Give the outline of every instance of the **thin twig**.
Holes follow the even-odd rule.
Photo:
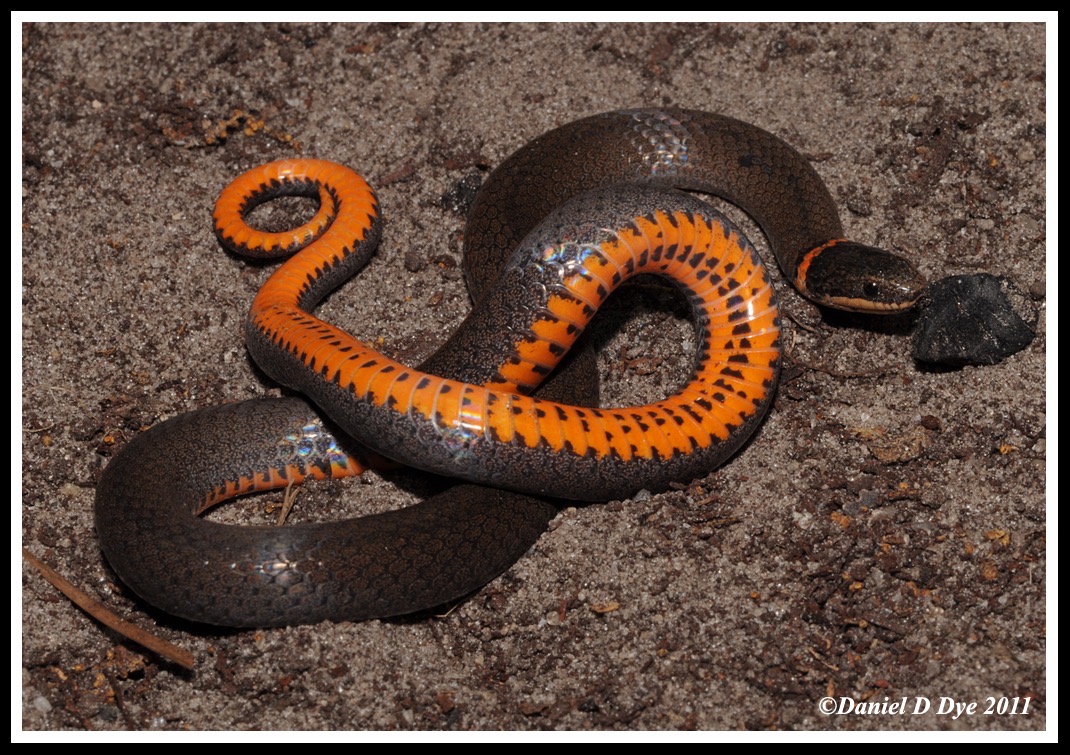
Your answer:
[[[189,651],[172,644],[120,618],[98,601],[76,587],[26,549],[22,548],[23,558],[35,568],[50,583],[90,616],[125,637],[153,652],[189,670],[195,667],[195,658]]]

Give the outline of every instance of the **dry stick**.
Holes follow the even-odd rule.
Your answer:
[[[120,618],[102,604],[79,589],[23,547],[23,558],[39,571],[44,578],[84,611],[92,617],[120,634],[153,652],[189,670],[195,667],[195,657],[188,651],[170,643]]]

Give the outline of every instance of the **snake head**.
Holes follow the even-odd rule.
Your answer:
[[[915,305],[927,285],[925,280],[912,264],[904,258],[887,251],[847,240],[837,239],[823,244],[805,255],[795,272],[795,283],[810,299],[822,305],[843,310],[876,314],[892,314],[905,311]]]

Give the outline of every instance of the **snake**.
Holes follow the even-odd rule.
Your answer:
[[[222,192],[214,213],[215,233],[226,248],[254,257],[288,257],[256,294],[246,324],[246,345],[253,359],[275,382],[302,395],[209,407],[167,420],[134,438],[107,464],[97,488],[94,523],[106,558],[119,578],[148,604],[175,616],[215,625],[250,627],[380,618],[427,610],[473,593],[518,560],[544,531],[562,500],[605,501],[702,477],[730,458],[755,432],[773,401],[782,355],[777,295],[759,255],[737,226],[693,193],[710,193],[734,203],[756,220],[786,277],[806,296],[825,307],[884,314],[906,311],[918,300],[926,282],[905,257],[846,239],[834,201],[811,163],[787,143],[757,126],[725,116],[691,109],[639,109],[593,115],[549,131],[521,148],[490,174],[472,203],[465,232],[464,273],[475,306],[445,343],[417,369],[402,365],[311,314],[318,302],[367,263],[382,233],[378,199],[360,174],[334,163],[308,159],[280,160],[243,173]],[[596,371],[582,334],[602,302],[623,282],[644,273],[674,280],[692,309],[697,348],[693,375],[677,394],[642,407],[598,409]],[[355,519],[280,527],[223,525],[198,515],[233,496],[320,479],[359,475],[378,455],[462,482],[413,506]],[[290,194],[317,199],[316,215],[296,229],[274,234],[251,227],[245,219],[259,204]]]

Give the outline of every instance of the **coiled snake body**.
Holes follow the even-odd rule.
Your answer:
[[[149,603],[187,619],[234,626],[261,626],[389,616],[432,607],[472,592],[514,562],[538,536],[556,509],[542,497],[591,500],[620,498],[704,475],[728,458],[754,432],[772,401],[780,360],[779,319],[773,290],[755,250],[729,221],[681,188],[718,194],[738,204],[760,223],[783,270],[800,290],[823,305],[890,312],[913,305],[923,285],[910,264],[886,252],[846,241],[831,197],[811,165],[786,143],[752,125],[710,113],[676,110],[637,110],[602,114],[551,131],[518,151],[489,177],[472,207],[466,234],[465,272],[476,307],[456,333],[418,370],[396,363],[308,313],[319,300],[365,263],[379,236],[378,202],[363,180],[350,170],[323,161],[283,161],[250,171],[230,185],[216,205],[216,234],[239,253],[283,255],[305,248],[271,276],[253,302],[246,341],[256,362],[277,381],[306,395],[338,426],[374,451],[414,466],[468,481],[414,507],[349,521],[279,528],[223,526],[194,515],[232,495],[318,478],[360,473],[360,456],[301,399],[261,400],[203,410],[163,423],[135,439],[109,464],[97,489],[96,524],[107,558],[122,580]],[[643,407],[596,410],[590,359],[582,354],[539,398],[529,397],[577,340],[601,302],[626,279],[641,272],[669,276],[681,286],[694,312],[699,346],[694,375],[686,387],[668,399]],[[242,219],[256,204],[286,193],[317,196],[321,210],[305,226],[283,235],[251,230]]]

